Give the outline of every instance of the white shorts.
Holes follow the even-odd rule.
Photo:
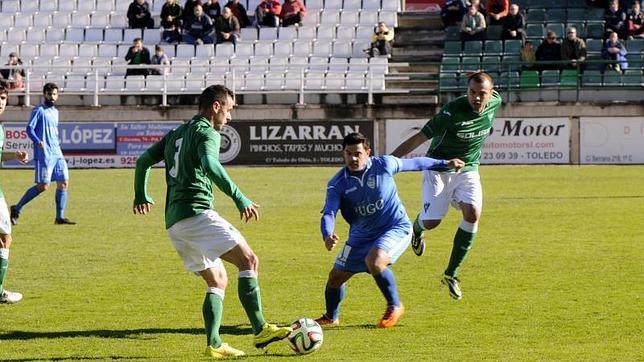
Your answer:
[[[0,197],[0,234],[4,234],[9,235],[11,234],[11,226],[9,210],[8,208],[4,197]]]
[[[196,273],[211,268],[220,268],[224,266],[219,256],[224,254],[239,244],[246,241],[238,230],[213,210],[207,210],[200,214],[180,221],[171,226],[168,230],[169,236],[186,269]]]
[[[482,208],[482,189],[479,172],[475,171],[461,172],[457,173],[453,172],[440,172],[429,170],[423,172],[422,189],[422,208],[420,212],[420,220],[441,220],[446,214],[451,203],[458,210],[461,202],[476,206],[480,211]]]

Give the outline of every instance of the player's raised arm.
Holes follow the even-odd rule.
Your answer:
[[[397,147],[390,155],[397,157],[402,157],[408,154],[428,140],[427,136],[423,132],[419,132],[409,138]]]
[[[405,159],[401,159],[402,165],[401,171],[416,171],[427,170],[437,168],[448,168],[458,170],[464,167],[465,163],[461,160],[457,158],[448,160],[440,160],[428,157],[415,157],[417,158]]]

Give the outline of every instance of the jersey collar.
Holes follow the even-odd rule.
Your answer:
[[[359,181],[361,185],[364,183],[364,177],[369,169],[371,168],[372,164],[372,157],[369,157],[365,168],[359,176],[352,175],[346,165],[344,167],[344,177],[345,179],[354,178]]]

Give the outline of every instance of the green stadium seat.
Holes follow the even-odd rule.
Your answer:
[[[465,56],[482,56],[483,52],[483,43],[480,41],[468,41],[463,43],[463,53],[461,53]]]
[[[443,57],[442,61],[441,62],[441,73],[444,73],[449,72],[456,73],[460,71],[460,57]]]
[[[633,69],[638,69],[643,67],[644,66],[644,62],[643,55],[640,53],[630,53],[626,55],[626,56],[629,67]]]
[[[539,8],[533,5],[531,5],[531,7],[528,11],[526,19],[527,22],[532,23],[542,23],[546,21],[546,12],[544,8]]]
[[[570,22],[582,22],[586,20],[587,13],[585,8],[569,8],[567,12],[567,21]]]
[[[464,72],[475,72],[479,71],[481,66],[480,61],[480,57],[476,56],[464,56],[461,60],[461,71]]]
[[[499,55],[503,54],[503,46],[501,41],[499,40],[486,40],[484,44],[484,55]]]
[[[445,38],[446,41],[460,41],[460,27],[458,26],[450,26],[445,29],[446,33]]]
[[[583,10],[587,6],[586,1],[587,0],[567,0],[567,4],[566,6],[570,12],[571,8],[572,9],[582,8]]]
[[[499,81],[506,89],[509,85],[511,89],[512,88],[516,88],[520,87],[520,76],[518,72],[502,72],[499,77]]]
[[[501,57],[499,56],[483,56],[481,62],[481,66],[483,70],[489,73],[494,72],[499,72],[501,69]]]
[[[498,40],[502,39],[502,29],[503,29],[502,25],[488,25],[486,31],[486,39],[491,40]]]
[[[441,73],[440,76],[439,84],[441,91],[454,91],[458,89],[459,85],[458,77],[457,74],[453,73]]]
[[[520,70],[521,66],[521,61],[519,55],[507,55],[503,57],[502,62],[501,71],[508,72],[517,72]]]
[[[577,75],[577,71],[574,69],[565,69],[561,71],[560,80],[560,86],[563,87],[576,87],[578,78]]]
[[[460,41],[446,41],[444,44],[444,55],[449,56],[460,56],[462,52],[462,42]]]
[[[523,71],[520,76],[520,87],[526,89],[535,89],[539,87],[539,73],[536,71]]]
[[[586,15],[585,20],[589,23],[599,23],[603,24],[604,22],[604,9],[602,8],[596,8],[592,7],[594,8],[588,8],[586,12]]]
[[[522,43],[521,40],[508,40],[504,41],[504,50],[503,54],[506,55],[516,55],[520,54],[520,51]]]
[[[539,42],[543,39],[544,35],[544,28],[543,24],[539,23],[528,23],[526,26],[526,38],[530,40],[536,40]]]
[[[601,86],[602,84],[602,76],[601,71],[597,70],[587,70],[583,73],[582,78],[582,82],[583,86]]]
[[[565,22],[567,19],[566,10],[562,8],[552,8],[547,10],[546,15],[547,22]]]
[[[601,23],[587,23],[586,30],[586,37],[589,38],[598,39],[602,39],[604,35],[604,26],[603,22]]]
[[[641,39],[632,39],[627,41],[625,45],[628,52],[629,53],[636,54],[640,54],[644,52],[644,39],[639,38]]]
[[[603,80],[603,85],[605,86],[609,86],[613,87],[622,85],[622,76],[620,72],[612,71],[607,71],[604,73]]]
[[[623,73],[622,79],[624,86],[640,86],[640,87],[644,86],[644,79],[643,74],[641,69],[628,69]]]
[[[560,74],[558,70],[544,70],[541,74],[541,87],[555,87],[559,86],[560,76]]]
[[[597,55],[601,54],[601,51],[603,47],[603,41],[600,39],[596,39],[588,38],[586,41],[586,51],[588,55]]]

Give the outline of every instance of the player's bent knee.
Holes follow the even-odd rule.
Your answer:
[[[36,185],[38,186],[37,187],[38,191],[43,192],[48,190],[50,185],[47,183],[40,183]]]
[[[62,181],[64,182],[60,182],[57,184],[57,188],[60,189],[64,190],[68,188],[69,184],[68,181]]]
[[[9,249],[11,245],[12,239],[11,235],[9,234],[0,234],[0,249]]]
[[[344,272],[334,269],[329,273],[328,281],[327,284],[332,288],[339,288],[350,278],[352,274],[347,272]]]

